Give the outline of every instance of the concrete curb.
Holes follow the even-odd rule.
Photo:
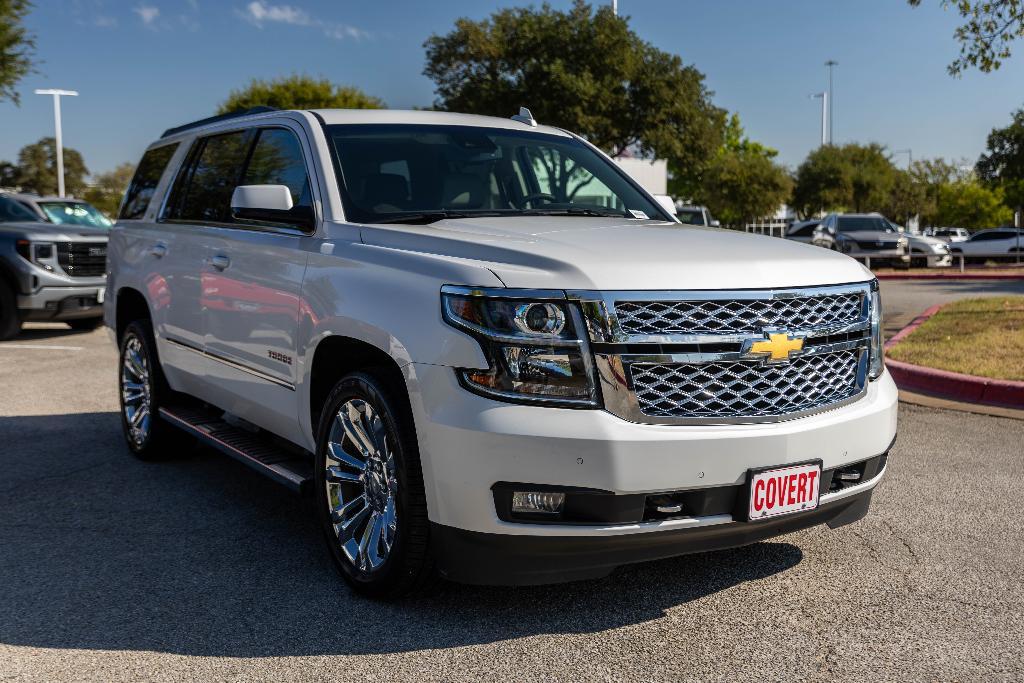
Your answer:
[[[960,402],[991,405],[1024,410],[1024,381],[1000,380],[975,376],[911,364],[886,358],[885,364],[900,390],[918,392]],[[886,350],[892,348],[940,310],[943,306],[937,305],[928,309],[890,339],[885,345]]]

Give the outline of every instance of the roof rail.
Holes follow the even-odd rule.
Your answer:
[[[209,117],[168,129],[162,134],[161,139],[182,132],[210,124],[252,114],[277,111],[277,108],[268,106],[256,106],[243,110],[238,110],[224,114]]]

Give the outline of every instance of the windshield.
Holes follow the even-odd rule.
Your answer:
[[[10,222],[39,221],[38,217],[18,202],[12,199],[0,196],[0,222]]]
[[[396,124],[395,125],[336,125],[327,127],[341,173],[339,181],[347,217],[355,222],[430,222],[447,217],[455,218],[478,215],[604,215],[616,217],[664,219],[664,214],[612,164],[575,138],[547,134],[480,127]]]
[[[884,219],[879,217],[865,216],[842,216],[838,218],[838,231],[842,233],[873,231],[894,233],[897,231]]]
[[[104,228],[112,227],[112,222],[98,210],[90,204],[77,202],[39,202],[39,206],[50,221],[56,224],[68,224]]]

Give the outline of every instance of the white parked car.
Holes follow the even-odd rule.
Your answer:
[[[675,215],[682,224],[687,225],[714,227],[719,227],[721,222],[715,219],[707,208],[703,206],[680,204],[675,209]]]
[[[994,228],[996,229],[983,230],[972,234],[968,240],[951,245],[951,249],[954,254],[961,253],[967,258],[974,259],[983,259],[987,257],[997,258],[1002,255],[1014,256],[1018,250],[1024,252],[1024,232],[1014,228]]]
[[[939,238],[911,233],[902,226],[889,221],[893,228],[907,239],[910,256],[910,265],[916,267],[948,267],[952,265],[952,258],[949,243]]]
[[[970,236],[969,230],[962,228],[946,228],[940,227],[938,228],[931,228],[926,231],[926,235],[940,239],[950,243],[966,241]]]
[[[328,550],[344,578],[361,593],[392,597],[420,587],[433,576],[485,584],[535,584],[605,576],[618,565],[751,543],[822,523],[836,527],[864,517],[896,433],[897,391],[883,364],[879,288],[869,270],[842,254],[763,236],[681,226],[654,199],[586,140],[521,114],[513,120],[423,111],[322,110],[273,112],[216,118],[170,130],[145,152],[111,234],[106,320],[117,339],[123,432],[131,451],[147,460],[188,448],[173,437],[187,432],[292,488],[309,491]]]

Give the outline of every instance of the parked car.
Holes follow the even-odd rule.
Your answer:
[[[952,265],[952,258],[949,243],[936,237],[914,234],[908,231],[904,227],[888,221],[899,234],[907,239],[910,256],[911,265],[915,267],[947,267]]]
[[[888,264],[894,266],[909,266],[910,260],[907,238],[900,234],[886,218],[877,213],[863,214],[833,214],[826,216],[815,230],[812,242],[819,246],[844,253],[870,257],[872,264]]]
[[[814,232],[821,222],[819,219],[803,221],[793,223],[785,232],[785,237],[788,239],[809,244],[813,242]]]
[[[950,243],[966,241],[970,236],[969,230],[962,228],[941,228],[931,228],[926,231],[926,235],[940,239]]]
[[[64,321],[74,329],[93,329],[102,323],[102,305],[105,293],[106,230],[78,226],[72,231],[41,221],[23,205],[8,196],[0,195],[0,340],[9,339],[17,335],[25,321]]]
[[[678,205],[675,213],[680,222],[685,225],[689,225],[713,227],[720,227],[720,222],[716,219],[714,219],[709,210],[705,206],[687,205]]]
[[[1024,251],[1024,231],[1012,227],[1008,228],[997,228],[980,231],[972,234],[968,240],[951,245],[951,251],[956,254],[962,253],[968,259],[976,261],[988,258],[997,258],[1003,254],[1014,256],[1018,250]]]
[[[113,225],[112,221],[92,205],[84,200],[53,196],[42,196],[25,193],[8,193],[7,196],[19,202],[35,214],[37,218],[44,221],[57,224],[67,224],[108,229]]]
[[[739,232],[682,226],[600,150],[570,132],[538,124],[526,110],[510,120],[430,111],[321,110],[269,112],[209,119],[169,130],[143,154],[110,236],[110,292],[104,314],[119,343],[118,379],[123,432],[129,449],[145,460],[176,452],[183,431],[296,490],[309,490],[330,557],[351,586],[367,595],[392,596],[417,589],[435,575],[474,584],[536,584],[607,576],[617,565],[741,545],[823,523],[836,527],[864,517],[896,432],[897,392],[883,364],[878,283],[862,265],[844,255]]]

